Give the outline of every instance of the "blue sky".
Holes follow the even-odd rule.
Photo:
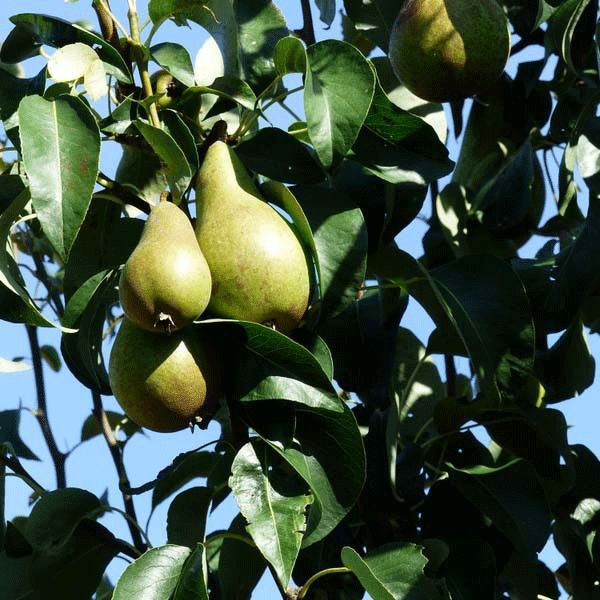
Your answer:
[[[197,447],[217,437],[218,429],[211,427],[205,432],[137,435],[126,445],[125,458],[132,485],[139,485],[154,478],[159,470],[167,466],[178,453]],[[80,437],[81,424],[90,413],[92,405],[90,393],[79,384],[65,367],[58,373],[45,369],[50,421],[60,448],[66,450],[77,445]],[[109,503],[121,508],[121,499],[113,466],[104,440],[99,437],[78,447],[67,461],[68,485],[85,488],[100,496],[108,489]],[[579,398],[558,405],[571,427],[568,438],[571,443],[583,443],[600,455],[600,439],[597,430],[600,383],[596,383]],[[8,19],[14,12],[42,12],[74,21],[81,19],[93,21],[94,16],[89,1],[69,4],[61,0],[21,0],[0,3],[0,40],[5,38],[12,27]],[[41,458],[41,462],[25,461],[26,467],[41,484],[50,489],[55,485],[51,462],[37,424],[27,411],[22,412],[22,436],[31,449]],[[23,373],[0,374],[0,410],[35,406],[35,389],[31,370]],[[0,322],[0,358],[29,357],[30,353],[24,326]],[[7,480],[7,517],[28,513],[29,488],[16,478]],[[204,39],[198,27],[191,29],[169,26],[156,42],[166,40],[169,36],[187,47],[193,57]],[[411,329],[425,342],[431,328],[430,319],[412,301],[402,325]],[[425,224],[418,219],[399,236],[400,246],[418,257],[422,251],[420,240],[425,230]],[[165,540],[167,501],[157,509],[150,522],[149,533],[153,544],[158,545]],[[227,527],[236,510],[231,501],[216,510],[209,523],[208,531]],[[103,517],[103,522],[118,535],[128,538],[127,528],[121,516],[114,514]],[[299,3],[282,0],[280,4],[292,29],[302,24],[297,10],[288,8]],[[40,330],[40,342],[59,348],[60,338],[58,330]],[[148,515],[150,493],[136,497],[136,507],[143,523]],[[277,592],[267,580],[255,597],[278,597]],[[118,157],[104,154],[102,158],[104,171],[112,173]],[[556,552],[548,551],[543,554],[552,568],[563,562]],[[123,568],[124,562],[117,558],[108,570],[113,580]],[[600,357],[600,341],[597,335],[589,339],[594,356]],[[122,7],[118,18],[125,24],[125,0],[113,1],[113,5]],[[120,410],[114,399],[107,397],[103,400],[107,410]],[[25,66],[28,76],[37,72],[40,63],[29,62]],[[532,255],[542,242],[534,239],[526,248],[528,255]],[[457,147],[451,147],[451,158],[457,158]],[[318,37],[328,37],[332,33],[322,30]],[[319,25],[316,11],[315,24]]]

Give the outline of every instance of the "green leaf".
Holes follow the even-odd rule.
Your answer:
[[[269,432],[261,432],[263,437],[284,459],[308,485],[313,495],[313,502],[310,507],[306,532],[302,544],[304,548],[322,539],[336,527],[354,505],[363,486],[365,478],[365,456],[361,435],[352,412],[345,404],[339,403],[343,408],[343,413],[324,411],[315,412],[296,408],[293,431],[295,439],[291,442],[285,439],[286,431],[278,429],[275,422]]]
[[[336,40],[327,40],[317,43],[307,49],[308,63],[306,73],[304,103],[309,136],[324,167],[328,169],[336,166],[346,155],[353,145],[368,113],[375,89],[375,76],[369,64],[361,53],[349,44]]]
[[[294,186],[291,190],[300,203],[312,230],[318,258],[320,282],[321,303],[320,312],[321,319],[329,318],[338,314],[354,301],[365,277],[366,257],[368,245],[366,225],[361,211],[339,191],[315,186]]]
[[[187,0],[150,0],[148,7],[148,12],[156,30],[161,23],[168,19],[173,19],[177,25],[185,25],[189,19],[205,28],[217,43],[223,57],[225,68],[225,75],[239,76],[238,53],[238,28],[231,3],[214,0],[200,0],[194,3]]]
[[[215,79],[210,86],[195,86],[185,90],[180,101],[180,105],[185,107],[187,103],[193,105],[198,103],[198,96],[204,94],[214,94],[223,99],[231,101],[248,110],[254,110],[256,105],[257,99],[253,91],[246,82],[236,77],[230,76],[223,76]]]
[[[226,535],[223,539],[218,558],[218,568],[219,588],[223,600],[245,600],[256,586],[266,568],[265,560],[258,548],[252,543],[247,543]],[[242,515],[238,514],[233,519],[226,533],[247,537],[245,521]],[[247,542],[251,542],[249,537]]]
[[[61,351],[66,364],[71,371],[80,382],[87,387],[100,393],[110,395],[111,390],[102,350],[103,334],[107,308],[117,300],[117,293],[116,288],[118,276],[118,271],[106,270],[92,276],[73,294],[66,306],[63,321],[68,327],[76,327],[77,331],[73,333],[64,333],[61,340]]]
[[[189,482],[198,477],[209,478],[214,471],[219,469],[221,464],[230,462],[231,458],[228,451],[222,453],[201,451],[198,452],[194,451],[178,455],[169,466],[164,469],[159,473],[158,480],[152,494],[152,508],[154,508],[172,494]]]
[[[3,575],[3,584],[0,588],[0,599],[5,600],[46,598],[50,599],[67,598],[75,600],[88,600],[97,588],[108,565],[117,553],[117,542],[111,532],[99,524],[87,521],[78,525],[68,541],[61,549],[37,550],[33,553],[18,558],[9,556],[4,552],[0,552],[0,571]]]
[[[399,6],[396,0],[382,0],[375,3],[362,0],[354,0],[350,1],[346,0],[344,3],[348,16],[357,29],[379,46],[383,52],[387,53],[389,49],[389,38],[392,26],[397,16],[399,10]]]
[[[269,85],[275,77],[275,70],[273,58],[274,49],[278,41],[289,34],[286,22],[282,12],[272,0],[248,0],[234,4],[235,15],[238,26],[238,35],[241,63],[245,79],[253,89],[261,91]]]
[[[36,96],[27,96],[21,102],[19,109],[20,135],[24,161],[28,177],[33,205],[43,229],[54,248],[63,259],[67,258],[90,203],[98,169],[100,148],[100,137],[98,127],[92,113],[82,101],[73,96],[62,96],[52,101]]]
[[[208,600],[208,591],[206,586],[206,582],[208,577],[207,570],[206,547],[202,544],[198,544],[192,551],[190,555],[185,562],[173,596],[171,600]]]
[[[24,533],[29,543],[40,550],[56,552],[58,548],[67,542],[83,519],[95,519],[106,511],[106,506],[93,494],[85,490],[76,488],[65,488],[52,491],[43,495],[34,506],[29,517]]]
[[[46,82],[46,72],[44,67],[35,77],[27,79],[22,79],[14,76],[0,68],[0,118],[2,119],[6,133],[16,147],[20,149],[20,142],[18,134],[18,109],[20,101],[26,96],[31,95],[39,95],[43,94]]]
[[[40,348],[42,358],[54,372],[59,372],[61,368],[62,364],[60,357],[57,351],[53,346],[47,345],[42,345]]]
[[[150,50],[153,60],[170,73],[178,80],[186,86],[189,87],[193,86],[195,82],[194,77],[194,70],[190,56],[186,48],[178,44],[171,42],[164,42],[151,47]]]
[[[148,143],[160,158],[164,166],[167,178],[175,204],[179,204],[184,193],[187,189],[190,183],[192,174],[190,165],[182,149],[168,132],[162,129],[157,128],[142,121],[138,120],[134,124]]]
[[[306,49],[300,40],[294,36],[287,36],[279,40],[276,45],[273,52],[274,65],[278,75],[282,77],[287,74],[294,73],[305,73],[307,60]]]
[[[320,14],[320,20],[329,28],[333,22],[335,18],[336,10],[336,0],[315,0],[315,5],[319,8]]]
[[[443,334],[449,338],[458,335],[471,360],[482,391],[492,402],[501,403],[500,393],[511,394],[522,382],[522,378],[533,368],[534,340],[533,324],[528,300],[520,280],[509,264],[497,258],[487,255],[463,257],[428,272],[410,256],[396,248],[388,247],[380,252],[374,262],[374,269],[381,276],[401,286],[417,299],[429,314]]]
[[[48,15],[32,14],[20,14],[10,17],[11,22],[30,33],[40,43],[59,48],[65,45],[80,42],[92,47],[98,54],[104,64],[106,71],[124,83],[132,83],[131,74],[125,62],[119,52],[109,43],[99,36],[78,25]]]
[[[117,434],[121,429],[128,439],[135,433],[141,431],[141,428],[123,414],[112,411],[104,411],[106,417],[110,427]],[[82,426],[80,439],[83,442],[102,434],[102,430],[97,418],[93,414],[87,417]]]
[[[131,600],[135,598],[141,600],[168,600],[175,589],[181,576],[186,562],[191,553],[188,547],[167,544],[150,549],[134,562],[127,567],[116,584],[112,600]]]
[[[425,120],[399,107],[391,101],[378,83],[375,89],[374,97],[362,130],[353,147],[359,161],[371,172],[381,178],[392,183],[399,183],[409,181],[424,184],[449,174],[455,164],[448,158],[448,151],[432,126]]]
[[[0,179],[0,198],[9,200],[10,204],[0,215],[0,239],[2,246],[0,253],[0,297],[2,309],[2,317],[13,322],[25,322],[32,325],[47,326],[56,326],[63,329],[45,318],[29,295],[14,258],[9,252],[10,245],[8,242],[12,226],[19,218],[21,214],[25,209],[30,199],[29,191],[25,188],[20,177],[11,175],[2,175]]]
[[[539,353],[536,359],[536,372],[541,379],[546,390],[544,401],[548,403],[559,402],[579,395],[593,384],[595,377],[595,359],[591,353],[583,326],[579,320],[575,320],[548,351]]]
[[[450,465],[446,465],[450,483],[501,531],[512,543],[518,552],[533,556],[543,548],[549,537],[552,516],[546,502],[544,491],[531,464],[523,460],[516,460],[498,468],[479,466],[466,469],[456,469]]]
[[[236,146],[236,152],[247,166],[252,170],[271,179],[286,183],[316,183],[323,180],[325,176],[318,161],[309,150],[307,146],[288,133],[276,127],[266,127],[259,130],[255,135]]]
[[[351,547],[344,547],[341,552],[342,563],[354,573],[373,600],[401,600],[405,599],[416,600],[441,600],[450,597],[442,584],[438,584],[426,577],[424,571],[428,560],[423,554],[423,547],[408,543],[384,545],[370,552],[363,558]]]
[[[199,158],[195,140],[189,128],[180,115],[176,112],[172,110],[162,110],[161,117],[164,128],[175,141],[184,153],[192,171],[196,171],[199,166]]]
[[[12,452],[18,457],[30,460],[40,460],[23,441],[19,434],[19,430],[21,411],[17,409],[0,411],[0,444],[10,444]]]
[[[310,503],[310,497],[303,494],[294,493],[278,486],[284,482],[278,482],[273,467],[275,460],[273,451],[265,444],[257,440],[246,444],[237,454],[233,464],[230,485],[241,512],[248,522],[247,529],[260,551],[273,567],[283,587],[287,587],[294,564],[297,558],[306,524],[306,508]]]
[[[167,543],[193,548],[204,541],[207,513],[210,505],[212,492],[208,487],[191,487],[178,494],[170,504],[167,516]]]
[[[284,334],[263,325],[243,321],[223,320],[212,319],[204,321],[198,326],[219,329],[213,334],[229,340],[232,345],[237,344],[239,348],[258,358],[266,364],[270,364],[273,370],[282,375],[297,379],[307,384],[326,390],[333,391],[333,386],[328,376],[323,370],[320,363],[310,351]]]

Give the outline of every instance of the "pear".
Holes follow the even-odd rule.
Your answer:
[[[509,56],[511,39],[508,21],[497,0],[406,0],[402,6],[392,28],[389,46],[389,58],[395,73],[402,83],[414,94],[428,101],[437,102],[456,100],[482,92],[502,74]]]
[[[196,191],[197,212],[195,229],[197,239],[210,268],[213,284],[209,308],[218,316],[267,324],[287,334],[299,324],[307,308],[310,290],[309,266],[303,249],[293,230],[284,218],[263,199],[241,162],[225,142],[216,140],[208,149],[197,178]]]
[[[173,203],[163,200],[153,208],[147,220],[139,242],[124,265],[119,282],[119,297],[125,314],[138,326],[150,331],[170,332],[187,326],[204,311],[208,304],[212,285],[210,271],[196,239],[193,227],[187,215]]]
[[[143,330],[124,317],[110,353],[108,373],[110,384],[115,397],[129,418],[140,426],[159,432],[169,432],[178,431],[210,418],[215,411],[221,392],[221,361],[218,352],[210,339],[202,336],[198,328],[191,327],[166,335]]]

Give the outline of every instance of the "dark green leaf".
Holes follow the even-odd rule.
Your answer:
[[[112,600],[131,600],[135,598],[139,600],[167,600],[174,591],[182,574],[186,562],[192,551],[187,547],[168,544],[150,549],[134,562],[127,567],[116,584]]]
[[[352,570],[373,600],[440,600],[450,598],[442,583],[438,584],[424,576],[424,571],[427,561],[421,546],[406,543],[384,545],[368,553],[363,559],[352,547],[344,547],[341,552],[341,558],[344,565]]]
[[[131,75],[127,66],[120,54],[112,45],[96,34],[78,25],[48,15],[32,14],[20,14],[10,17],[11,22],[27,31],[41,43],[57,48],[73,43],[80,42],[92,47],[98,54],[104,64],[106,71],[124,83],[131,83]]]
[[[320,165],[307,146],[291,135],[278,128],[272,127],[261,128],[253,137],[245,140],[236,147],[236,151],[245,164],[253,171],[275,180],[287,183],[316,183],[323,180],[325,175],[321,170]]]
[[[364,124],[370,135],[365,132],[360,136],[354,148],[360,160],[377,175],[394,183],[404,180],[415,179],[414,171],[426,182],[448,174],[455,164],[448,158],[448,151],[432,126],[423,119],[399,107],[391,101],[378,82],[376,86],[373,100]],[[381,150],[378,154],[369,153],[364,141],[377,139]]]
[[[73,96],[62,96],[53,101],[48,101],[38,96],[27,96],[21,102],[19,109],[20,135],[24,161],[29,181],[33,205],[43,229],[54,248],[63,259],[67,257],[87,211],[97,176],[100,148],[100,137],[98,127],[92,113],[82,101]]]
[[[307,64],[304,103],[309,136],[324,167],[329,169],[337,165],[351,149],[369,111],[375,88],[375,76],[369,64],[361,53],[349,44],[336,40],[327,40],[317,43],[307,49]]]
[[[500,403],[500,392],[511,394],[524,375],[530,372],[533,365],[533,325],[528,299],[519,279],[511,267],[506,262],[488,255],[463,257],[426,273],[421,265],[407,254],[395,248],[389,247],[380,252],[374,262],[376,272],[406,289],[419,301],[445,335],[459,336],[471,359],[482,390],[492,402]]]
[[[47,345],[42,345],[40,348],[40,352],[43,359],[54,372],[60,371],[62,364],[60,357],[57,351],[53,346]]]
[[[95,519],[107,509],[95,495],[85,490],[76,488],[64,488],[47,493],[40,498],[33,508],[29,517],[24,534],[30,544],[39,549],[46,551],[54,551],[67,542],[83,519]]]
[[[193,548],[204,540],[206,520],[211,499],[211,490],[206,487],[191,487],[179,493],[170,504],[167,516],[167,543]]]
[[[536,372],[542,381],[546,391],[545,402],[559,402],[577,396],[593,384],[595,376],[595,360],[591,353],[582,324],[579,320],[575,320],[548,351],[540,353],[536,358]]]
[[[340,413],[327,411],[315,412],[296,409],[294,436],[295,440],[291,443],[281,438],[281,431],[272,426],[272,436],[263,438],[271,445],[309,486],[313,495],[313,502],[310,507],[306,533],[303,540],[303,547],[307,547],[323,538],[336,527],[354,505],[363,486],[365,475],[365,457],[361,436],[352,411],[343,403],[344,412]]]
[[[182,149],[168,132],[162,129],[157,128],[142,121],[138,120],[134,124],[148,143],[160,158],[164,166],[167,180],[175,203],[178,204],[190,184],[192,172],[190,165]]]
[[[21,439],[19,432],[19,428],[21,411],[17,409],[0,411],[0,444],[10,443],[11,447],[11,451],[18,457],[30,460],[40,460]]]
[[[335,190],[314,186],[297,186],[291,189],[303,208],[311,227],[319,260],[321,301],[320,316],[324,319],[338,314],[355,299],[364,280],[366,265],[366,256],[368,244],[365,223],[361,212],[351,201]]]
[[[285,19],[281,11],[272,0],[249,0],[235,4],[235,15],[238,25],[238,36],[242,67],[245,81],[254,89],[260,92],[271,83],[275,76],[275,68],[273,60],[273,54],[275,46],[280,39],[286,37],[289,33]]]
[[[163,126],[175,141],[184,153],[192,171],[196,171],[199,166],[199,158],[195,140],[189,128],[181,117],[177,112],[170,110],[163,110],[161,116]]]
[[[123,146],[123,153],[117,167],[115,175],[115,181],[123,185],[145,201],[151,206],[157,203],[162,192],[167,190],[168,186],[166,172],[159,156],[150,149],[133,146]]]
[[[500,468],[493,468],[481,466],[464,469],[456,469],[447,464],[450,483],[454,486],[511,541],[516,550],[532,557],[543,548],[547,541],[550,533],[551,514],[546,502],[544,491],[533,468],[527,461],[515,460]]]
[[[208,600],[208,592],[206,586],[207,575],[206,570],[206,547],[200,543],[192,551],[184,565],[178,582],[172,600]]]
[[[109,270],[98,273],[86,281],[71,297],[65,309],[64,322],[68,327],[76,327],[77,331],[73,333],[64,333],[61,340],[61,351],[66,364],[71,371],[83,385],[102,394],[112,394],[105,365],[102,347],[105,320],[107,307],[116,302],[117,298],[116,286],[119,272]]]
[[[371,40],[380,47],[383,52],[387,53],[389,48],[389,37],[393,23],[399,11],[399,6],[397,0],[380,0],[376,4],[365,0],[344,0],[344,5],[348,16],[355,25],[357,29],[364,33]]]
[[[200,451],[187,453],[182,454],[175,458],[172,464],[160,473],[152,495],[152,508],[154,508],[168,497],[187,483],[198,477],[208,477],[226,456],[215,452]]]
[[[223,539],[218,558],[218,569],[219,587],[223,600],[245,600],[256,586],[266,567],[265,559],[253,543],[247,543],[233,537],[227,537]],[[245,519],[239,513],[232,521],[227,532],[237,536],[241,535],[246,537]],[[247,542],[251,542],[249,537]]]
[[[246,528],[260,551],[273,567],[283,587],[287,587],[294,564],[297,558],[306,524],[306,510],[311,501],[310,496],[287,489],[284,482],[278,482],[274,465],[277,461],[277,456],[268,445],[257,440],[247,444],[238,452],[232,466],[232,474],[229,483],[242,514],[248,523]]]
[[[186,86],[189,87],[193,86],[195,82],[194,77],[194,71],[191,59],[186,48],[178,44],[171,42],[164,42],[151,47],[150,50],[152,57],[159,65],[170,73],[178,80]]]

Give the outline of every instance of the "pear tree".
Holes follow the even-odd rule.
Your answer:
[[[0,600],[240,600],[259,597],[262,580],[283,600],[463,600],[597,598],[600,575],[600,460],[569,431],[564,406],[595,386],[595,360],[589,344],[600,332],[600,151],[599,0],[162,0],[92,0],[86,22],[15,9],[0,50],[0,316],[3,332],[26,332],[37,400],[0,409]],[[95,440],[106,442],[111,493],[100,495],[70,482],[65,463]],[[24,418],[37,421],[55,482],[42,481],[34,467],[36,447],[22,434]],[[148,434],[164,462],[144,464],[153,474],[145,481],[126,453]],[[78,443],[64,447],[63,417],[78,401],[86,405]],[[68,402],[47,392],[44,376],[52,368],[81,392]],[[27,513],[14,514],[10,498],[18,485],[31,491]],[[2,381],[26,368],[18,356],[0,358]],[[212,513],[227,502],[235,510],[224,528],[213,528]],[[152,535],[148,524],[156,508],[164,509],[163,535]],[[548,545],[560,556],[558,567],[545,558]],[[185,450],[174,450],[173,436],[185,436]]]

